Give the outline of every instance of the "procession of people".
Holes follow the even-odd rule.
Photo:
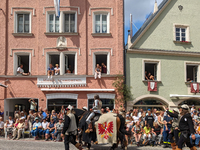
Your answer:
[[[30,108],[29,115],[24,111],[17,110],[16,109],[13,120],[11,115],[4,123],[2,117],[0,117],[0,135],[7,133],[9,139],[15,140],[19,140],[25,131],[29,131],[35,140],[44,139],[46,141],[51,140],[57,142],[64,141],[65,149],[70,150],[69,143],[72,143],[77,149],[82,150],[83,142],[87,145],[87,141],[82,137],[81,130],[86,133],[96,132],[92,126],[94,126],[94,117],[109,113],[117,114],[121,122],[117,137],[121,144],[123,150],[129,144],[135,144],[138,146],[144,146],[148,145],[153,146],[161,146],[163,143],[163,148],[169,147],[173,150],[181,150],[185,145],[191,149],[189,150],[195,150],[199,147],[200,133],[200,111],[195,110],[194,106],[190,109],[188,105],[184,104],[179,109],[175,107],[172,111],[163,106],[163,110],[159,111],[156,109],[144,111],[143,109],[133,109],[126,112],[124,108],[115,109],[111,110],[102,108],[102,103],[99,96],[95,94],[93,108],[89,110],[85,107],[81,110],[84,112],[88,111],[90,113],[84,119],[86,126],[84,130],[80,125],[80,115],[78,116],[70,104],[66,109],[63,105],[61,109],[57,114],[53,109],[51,113],[46,109],[44,111],[40,108],[37,112],[36,109],[37,104],[34,100],[30,99]],[[91,149],[91,141],[98,143],[96,135],[94,139],[91,138],[86,149]],[[115,149],[119,143],[112,143],[113,145],[110,149]],[[123,145],[125,141],[127,144]]]

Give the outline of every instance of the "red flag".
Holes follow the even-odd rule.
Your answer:
[[[157,91],[157,82],[153,81],[149,81],[148,84],[148,91]]]
[[[189,84],[191,85],[191,93],[199,93],[199,84],[197,83],[193,83]]]

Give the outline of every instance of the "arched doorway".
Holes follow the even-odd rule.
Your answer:
[[[142,109],[146,111],[146,110],[150,109],[154,109],[157,108],[155,109],[160,110],[164,109],[162,107],[167,105],[169,104],[166,104],[163,102],[154,98],[145,98],[147,99],[143,99],[139,101],[134,104],[133,108]]]

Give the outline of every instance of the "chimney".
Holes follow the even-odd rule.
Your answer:
[[[158,9],[157,0],[155,0],[154,9],[153,15],[154,14],[158,11]]]

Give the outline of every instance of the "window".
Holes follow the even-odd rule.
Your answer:
[[[111,99],[101,99],[102,103],[102,108],[110,107],[108,108],[111,110],[115,109],[114,108],[114,101]],[[89,99],[88,102],[89,109],[93,107],[94,99]]]
[[[101,73],[103,73],[107,74],[107,55],[96,55],[96,66],[98,63],[101,67]]]
[[[18,55],[18,68],[22,63],[23,67],[24,73],[28,73],[29,71],[29,56],[22,56]]]
[[[24,14],[18,13],[20,14],[16,14],[17,18],[16,21],[17,19],[16,28],[16,33],[30,33],[30,14],[26,13],[28,14]]]
[[[59,64],[60,66],[60,55],[56,55],[52,54],[53,55],[49,55],[49,64],[51,64],[55,67],[56,64]]]
[[[150,80],[161,81],[161,64],[160,60],[143,60],[143,67],[142,80]]]
[[[186,41],[186,28],[176,28],[176,41]]]
[[[69,54],[65,55],[65,73],[74,73],[75,69],[75,54]]]
[[[49,31],[47,32],[59,32],[60,31],[59,27],[60,29],[60,22],[59,24],[60,21],[58,16],[57,18],[55,14],[50,14],[48,15],[49,17],[49,24],[48,22],[49,27]]]
[[[93,32],[96,33],[109,33],[109,17],[108,13],[95,13],[94,16],[94,28]]]
[[[65,18],[64,22],[65,20],[64,25],[65,23],[64,27],[64,31],[67,32],[75,32],[75,25],[76,27],[75,22],[76,22],[75,19],[75,13],[71,13],[73,14],[65,14]]]
[[[193,65],[188,65],[186,66],[187,68],[187,77],[186,78],[187,82],[197,82],[197,78],[198,66],[196,65],[197,66]]]
[[[23,67],[22,69],[24,70],[24,74],[25,73],[31,72],[31,53],[27,52],[15,52],[14,55],[13,60],[14,58],[13,63],[14,61],[13,70],[14,68],[13,73],[14,75],[18,75],[20,74],[17,74],[17,72],[18,66],[19,68],[22,63]]]
[[[77,53],[72,51],[68,51],[70,52],[47,52],[46,57],[46,70],[48,69],[49,65],[50,64],[51,64],[55,67],[56,64],[58,64],[60,69],[60,75],[72,74],[72,73],[76,75],[77,73]]]
[[[67,107],[69,105],[73,106],[75,109],[77,106],[77,100],[71,99],[50,99],[52,100],[48,100],[47,105],[48,110],[51,112],[53,110],[55,110],[58,114],[60,111],[62,106]]]
[[[190,43],[189,29],[189,25],[183,25],[177,24],[173,24],[174,32],[174,41],[179,43],[181,42],[185,43],[183,42],[187,43]]]
[[[145,63],[145,78],[144,76],[145,80],[157,80],[157,63]]]

